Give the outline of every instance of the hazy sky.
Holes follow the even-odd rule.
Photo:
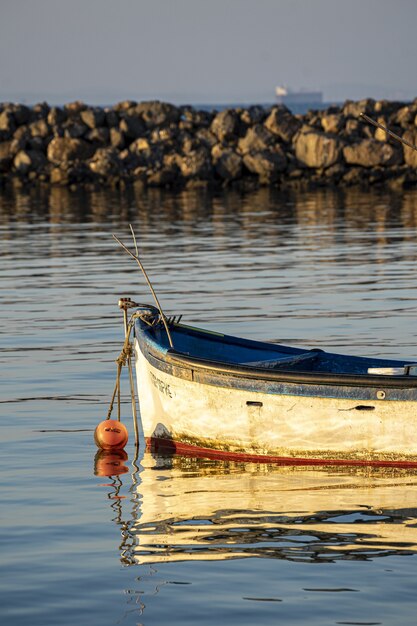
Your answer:
[[[417,0],[49,0],[0,0],[0,100],[45,100],[59,102],[82,99],[92,103],[111,103],[124,98],[143,99],[157,98],[180,102],[208,103],[273,102],[275,86],[281,83],[293,88],[318,88],[323,90],[326,101],[369,96],[405,99],[417,97]]]

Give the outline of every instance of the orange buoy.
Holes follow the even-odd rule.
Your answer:
[[[116,420],[106,419],[108,420],[103,421],[96,427],[94,435],[95,442],[98,447],[105,450],[123,449],[128,440],[128,432],[124,424]]]
[[[114,476],[123,474],[129,471],[125,463],[128,459],[127,453],[122,449],[109,450],[99,449],[96,454],[94,464],[94,474],[98,476]]]

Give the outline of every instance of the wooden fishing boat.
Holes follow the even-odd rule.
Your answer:
[[[155,447],[207,456],[273,462],[417,466],[417,364],[398,360],[341,355],[314,348],[306,350],[289,346],[243,339],[185,325],[174,318],[168,320],[156,307],[140,305],[134,316],[134,327],[137,381],[142,427],[147,443]]]

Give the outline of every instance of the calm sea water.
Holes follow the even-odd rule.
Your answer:
[[[126,625],[223,624],[400,625],[416,624],[417,471],[273,467],[151,455],[142,448],[135,457],[127,384],[124,380],[123,418],[132,433],[124,458],[99,458],[93,440],[94,426],[106,416],[115,378],[115,359],[120,351],[123,332],[117,301],[120,295],[150,302],[147,289],[133,262],[114,243],[111,232],[128,241],[128,223],[134,224],[143,261],[167,314],[183,314],[185,322],[257,339],[283,340],[294,345],[319,346],[353,353],[417,358],[417,194],[334,192],[287,194],[266,190],[243,195],[229,190],[214,196],[201,189],[175,194],[155,190],[87,194],[58,190],[4,193],[0,196],[0,280],[1,546],[0,612],[3,623],[14,625],[121,624]]]

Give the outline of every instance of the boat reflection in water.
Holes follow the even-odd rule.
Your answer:
[[[126,510],[116,519],[122,530],[121,559],[125,565],[164,563],[195,560],[219,560],[250,557],[275,558],[293,561],[326,562],[344,559],[364,560],[396,554],[412,554],[417,552],[417,471],[376,468],[305,467],[229,462],[181,456],[166,456],[145,452],[141,461],[141,470],[132,474],[131,500],[125,499],[122,506],[134,504],[126,522]]]

